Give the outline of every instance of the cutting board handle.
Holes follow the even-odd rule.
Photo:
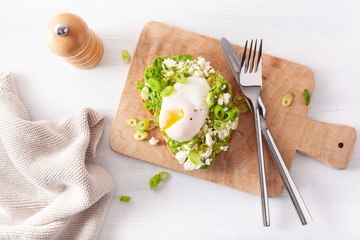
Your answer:
[[[357,135],[356,131],[353,127],[337,124],[332,124],[308,119],[304,119],[303,125],[298,137],[299,141],[299,146],[297,150],[336,169],[344,169],[348,167],[354,147]]]

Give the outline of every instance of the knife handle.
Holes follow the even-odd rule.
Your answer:
[[[255,109],[254,114],[255,124],[256,134],[257,146],[257,150],[258,166],[259,170],[260,190],[262,208],[263,222],[263,223],[265,227],[270,226],[269,206],[268,201],[267,186],[266,182],[265,165],[263,152],[263,148],[261,132],[260,114],[258,105],[257,103],[255,107],[253,104],[253,109]]]
[[[303,225],[305,225],[312,222],[312,218],[299,192],[296,186],[280,153],[270,132],[269,128],[264,128],[262,132],[269,148],[272,156],[277,167],[281,177],[288,192],[295,207],[298,214]]]

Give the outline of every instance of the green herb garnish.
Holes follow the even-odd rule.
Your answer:
[[[130,196],[121,196],[120,199],[121,202],[129,202],[131,198]]]
[[[150,189],[153,190],[157,187],[160,182],[166,180],[168,177],[168,173],[164,171],[162,172],[161,172],[153,176],[149,181]]]
[[[305,89],[303,94],[305,102],[305,105],[308,106],[310,102],[310,96],[307,90],[308,89]]]

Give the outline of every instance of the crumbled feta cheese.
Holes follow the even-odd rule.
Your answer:
[[[153,137],[149,140],[150,145],[154,145],[152,146],[158,145],[156,144],[160,141],[159,140]]]
[[[223,95],[224,103],[225,105],[229,103],[230,95],[229,93],[224,93]]]
[[[211,73],[215,73],[215,70],[213,69],[211,69],[207,72]]]
[[[203,164],[204,166],[204,163],[200,161],[200,163],[196,165],[194,164],[189,160],[187,161],[183,164],[185,170],[192,170],[199,169]]]
[[[205,159],[211,156],[212,152],[212,148],[210,149],[204,153],[200,153],[200,155],[201,159]]]
[[[211,134],[212,136],[212,132],[210,130],[206,135],[206,143],[208,146],[212,146],[214,142],[214,139],[213,141]]]
[[[191,147],[187,145],[182,146],[188,151],[192,150],[191,149]]]
[[[179,62],[176,67],[179,68],[177,69],[183,68],[184,64],[184,62],[183,61],[179,61]]]
[[[225,83],[222,87],[222,89],[223,91],[226,87]]]
[[[224,151],[227,151],[228,147],[229,146],[221,146],[220,149]]]
[[[206,159],[205,163],[206,165],[210,165],[211,164],[211,160],[210,159]]]
[[[228,109],[226,106],[223,110],[223,111],[227,111]]]
[[[217,131],[217,135],[218,134],[220,140],[222,140],[226,138],[229,134],[228,130],[227,129],[223,129],[219,131]]]
[[[205,77],[208,77],[209,75],[207,71],[205,70],[203,70],[203,75],[204,73]]]
[[[224,99],[222,97],[218,99],[218,103],[219,105],[223,105],[224,103]]]
[[[179,161],[179,163],[183,164],[185,162],[189,155],[189,152],[187,151],[179,151],[179,152],[175,154],[175,158]]]
[[[205,60],[204,58],[200,57],[199,56],[197,64],[200,66],[204,64]]]
[[[173,76],[174,74],[174,72],[172,70],[165,73],[167,74],[165,75],[169,76]]]
[[[176,65],[176,61],[175,61],[172,59],[168,58],[163,61],[163,62],[166,66],[168,68],[175,67]]]

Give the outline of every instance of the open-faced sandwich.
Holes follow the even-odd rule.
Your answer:
[[[205,169],[211,166],[214,162],[217,155],[223,151],[226,151],[233,131],[237,128],[239,109],[233,104],[231,86],[221,74],[213,69],[208,61],[207,63],[203,57],[194,58],[190,55],[186,54],[182,54],[174,57],[157,57],[145,71],[143,81],[139,81],[137,87],[141,92],[141,97],[144,103],[144,108],[150,110],[154,116],[156,125],[160,127],[160,130],[164,137],[170,150],[178,161],[186,170]]]

